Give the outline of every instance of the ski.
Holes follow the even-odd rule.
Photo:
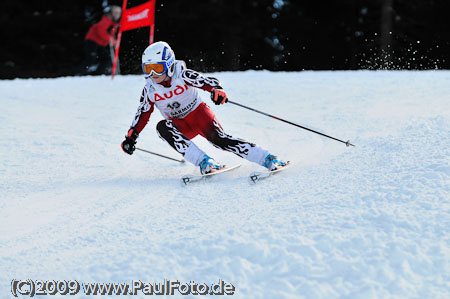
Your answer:
[[[249,176],[249,182],[253,184],[255,184],[260,181],[268,178],[272,175],[281,171],[284,170],[292,164],[288,161],[286,165],[275,170],[271,171],[264,171],[262,172],[258,171],[252,172]]]
[[[182,177],[182,181],[184,185],[187,185],[194,182],[198,182],[202,180],[212,176],[218,174],[230,171],[236,169],[242,165],[240,164],[238,164],[231,167],[225,167],[213,172],[207,174],[201,175],[203,174],[197,175],[193,175],[191,174],[185,175]]]

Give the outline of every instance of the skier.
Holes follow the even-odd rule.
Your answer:
[[[160,41],[148,46],[142,54],[142,67],[146,80],[146,84],[142,92],[138,109],[133,122],[121,146],[125,153],[133,154],[137,138],[148,122],[155,105],[159,110],[165,119],[156,124],[157,134],[179,153],[183,155],[185,159],[196,166],[200,167],[201,174],[211,173],[224,167],[218,163],[199,148],[191,139],[200,134],[216,147],[234,154],[263,166],[272,171],[286,165],[286,162],[280,160],[266,150],[252,143],[231,136],[225,133],[210,107],[200,98],[197,88],[211,93],[211,99],[217,106],[227,102],[227,96],[220,84],[219,80],[213,77],[206,77],[195,71],[186,68],[184,61],[175,60],[175,55],[170,46],[165,42]]]

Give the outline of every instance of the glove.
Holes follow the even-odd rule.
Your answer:
[[[211,99],[214,103],[216,105],[220,105],[225,103],[228,101],[226,93],[221,89],[217,88],[216,88],[211,91]]]
[[[135,149],[136,139],[138,138],[139,134],[134,128],[130,128],[127,135],[126,134],[125,139],[122,143],[121,146],[124,152],[130,155],[132,155]]]

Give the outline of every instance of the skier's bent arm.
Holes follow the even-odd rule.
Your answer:
[[[210,92],[213,90],[211,89],[217,88],[221,89],[220,82],[217,78],[211,77],[206,77],[198,72],[190,69],[186,69],[182,71],[181,76],[183,80],[187,85],[198,88]]]
[[[195,71],[188,69],[182,70],[181,76],[184,82],[189,85],[207,91],[211,93],[211,100],[217,105],[223,104],[227,102],[227,97],[225,92],[222,88],[218,79],[213,77],[206,77],[199,73]]]
[[[154,109],[154,105],[152,104],[150,110],[145,112],[138,112],[132,126],[130,127],[136,130],[138,134],[144,129],[148,122],[150,118],[150,116]]]
[[[144,88],[141,95],[140,100],[140,104],[135,115],[135,117],[131,127],[132,128],[136,130],[138,134],[144,129],[148,122],[150,118],[150,116],[154,110],[154,103],[148,100],[147,94],[145,88]]]
[[[140,101],[141,103],[138,109],[133,122],[126,136],[124,141],[122,142],[121,146],[124,152],[129,154],[133,154],[135,147],[136,141],[139,136],[140,132],[144,129],[147,124],[154,109],[154,103],[147,100],[145,90],[143,90]]]

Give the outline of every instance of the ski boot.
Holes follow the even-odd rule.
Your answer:
[[[275,156],[270,154],[265,158],[264,164],[262,166],[266,167],[269,171],[273,171],[285,166],[290,162],[285,162],[281,160],[277,160],[279,159]]]
[[[223,166],[219,164],[213,159],[207,155],[205,154],[199,165],[201,174],[204,175],[213,172],[222,168],[223,168]]]

